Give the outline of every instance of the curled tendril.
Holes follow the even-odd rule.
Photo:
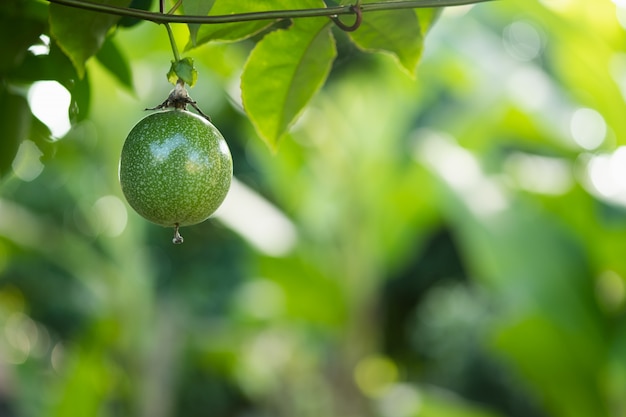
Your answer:
[[[334,24],[344,31],[351,32],[357,30],[360,26],[362,22],[362,10],[360,6],[360,1],[353,5],[350,6],[350,10],[354,13],[355,17],[355,22],[351,25],[347,25],[339,19],[340,18],[336,15],[329,16]]]
[[[172,15],[182,4],[182,1],[184,0],[178,0],[176,4],[166,13]]]

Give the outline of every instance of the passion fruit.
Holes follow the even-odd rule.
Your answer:
[[[224,200],[230,187],[233,170],[232,157],[226,142],[219,130],[207,119],[183,109],[171,109],[153,113],[143,118],[133,127],[124,143],[119,164],[119,179],[123,193],[131,207],[144,218],[158,225],[176,228],[174,243],[182,243],[182,238],[178,233],[178,228],[202,222],[215,212]]]

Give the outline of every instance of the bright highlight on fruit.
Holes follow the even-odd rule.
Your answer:
[[[174,243],[182,243],[183,239],[178,232],[179,227],[200,223],[214,213],[224,200],[230,187],[233,171],[232,158],[225,140],[216,127],[207,119],[185,110],[173,109],[150,114],[138,122],[129,133],[122,150],[119,167],[119,177],[123,193],[132,208],[149,221],[167,227],[175,227]]]

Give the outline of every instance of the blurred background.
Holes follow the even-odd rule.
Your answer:
[[[21,143],[9,176],[0,184],[0,417],[172,417],[585,417],[626,417],[626,2],[619,0],[511,0],[447,9],[427,36],[422,60],[413,79],[388,56],[359,53],[338,30],[339,55],[328,81],[275,154],[260,141],[241,109],[238,77],[252,42],[203,46],[190,52],[200,70],[198,84],[189,92],[227,139],[233,155],[236,180],[225,204],[211,220],[182,230],[186,243],[173,246],[172,231],[146,222],[127,206],[117,180],[118,159],[126,134],[145,113],[143,109],[162,103],[171,88],[166,79],[172,55],[164,28],[147,22],[119,30],[113,40],[130,64],[133,80],[124,84],[95,58],[88,62],[88,112],[71,125],[67,115],[70,94],[55,81],[35,82],[26,92],[31,110],[52,130],[53,142],[34,138]],[[185,25],[174,26],[182,45],[187,34]],[[45,38],[30,54],[47,54]]]

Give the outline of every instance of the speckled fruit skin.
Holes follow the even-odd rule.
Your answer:
[[[119,168],[119,178],[122,190],[130,206],[142,216],[152,222],[167,227],[183,226],[196,224],[205,220],[221,205],[230,187],[233,169],[230,151],[223,137],[216,127],[207,120],[186,110],[169,110],[150,114],[138,122],[130,132],[123,146]]]

